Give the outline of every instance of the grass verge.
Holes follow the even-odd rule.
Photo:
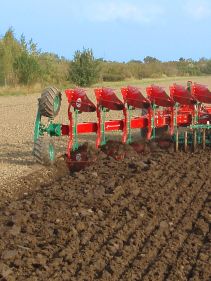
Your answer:
[[[85,89],[87,89],[89,93],[93,92],[93,89],[99,87],[107,87],[112,88],[116,90],[118,90],[122,87],[129,85],[130,85],[142,88],[143,91],[146,86],[153,84],[157,84],[165,88],[168,92],[168,88],[171,84],[176,83],[184,85],[186,85],[187,81],[191,80],[191,81],[200,83],[206,85],[210,88],[211,88],[211,76],[200,76],[194,77],[196,76],[192,77],[174,77],[154,78],[156,79],[149,78],[138,80],[132,79],[123,81],[113,82],[102,82],[102,81],[88,88]],[[22,86],[14,87],[0,87],[0,97],[3,96],[18,96],[36,93],[41,92],[44,87],[39,84],[37,84],[29,90],[28,89],[27,87],[20,87]],[[67,88],[73,88],[75,87],[72,83],[68,83],[58,88],[63,90]],[[48,86],[50,85],[45,85]],[[57,85],[52,85],[55,86]]]

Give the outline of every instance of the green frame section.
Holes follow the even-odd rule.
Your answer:
[[[200,125],[192,125],[188,127],[184,128],[187,132],[187,144],[191,144],[191,146],[194,142],[194,131],[196,132],[196,136],[197,144],[203,144],[203,130],[205,130],[207,131],[205,141],[206,145],[211,145],[211,131],[209,132],[211,129],[211,125],[205,125],[207,124],[202,125],[202,124]],[[180,134],[179,132],[178,143],[181,144],[185,144],[185,134],[186,133],[182,132]],[[175,143],[176,141],[176,133],[175,133],[172,138]]]
[[[42,130],[41,129],[41,114],[39,110],[38,109],[35,122],[34,131],[34,142],[36,142],[36,141],[41,135]]]
[[[42,124],[41,119],[41,114],[39,110],[38,110],[35,122],[34,131],[34,142],[41,136],[42,136],[46,133],[50,136],[61,136],[61,124],[59,123],[53,123],[51,119],[49,119],[49,124],[47,125]]]
[[[73,143],[72,150],[74,151],[78,149],[79,148],[78,135],[77,129],[78,121],[78,116],[79,112],[76,108],[74,111],[74,117],[73,132]]]
[[[128,112],[128,120],[127,125],[128,133],[128,137],[126,142],[127,144],[131,144],[132,142],[132,133],[131,124],[132,112],[133,108],[132,106],[128,106],[127,108]]]
[[[106,113],[108,110],[104,107],[102,107],[101,110],[102,115],[101,126],[101,130],[102,136],[100,145],[102,146],[106,144],[105,128],[106,114]]]
[[[152,133],[151,140],[152,138],[152,140],[156,138],[156,131],[155,120],[156,110],[157,106],[153,103],[152,107],[153,113],[151,119]]]
[[[51,136],[61,136],[61,124],[57,123],[59,124],[53,123],[52,122],[46,127],[45,127],[43,131],[50,135]]]
[[[187,128],[199,130],[201,129],[205,129],[210,130],[211,128],[211,124],[197,124],[195,125],[191,125]]]
[[[58,96],[55,96],[53,103],[54,113],[56,113],[57,112],[59,108],[61,103],[61,99],[60,96],[56,95]]]
[[[48,150],[50,161],[54,162],[53,161],[55,160],[55,149],[53,145],[53,144],[50,143],[49,146]]]

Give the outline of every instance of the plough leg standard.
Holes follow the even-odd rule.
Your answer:
[[[121,89],[123,101],[118,98],[114,90],[107,88],[99,88],[94,90],[97,103],[95,105],[88,97],[85,90],[80,88],[64,90],[68,101],[68,114],[69,124],[54,123],[53,119],[58,115],[61,103],[61,92],[54,87],[50,87],[45,89],[38,100],[38,109],[34,131],[34,155],[40,163],[51,164],[55,161],[55,149],[51,138],[44,138],[45,134],[51,137],[69,136],[66,154],[70,160],[71,152],[77,150],[79,146],[78,135],[83,134],[96,133],[96,148],[100,147],[106,144],[106,132],[117,131],[122,132],[122,143],[132,144],[132,133],[133,129],[141,129],[142,136],[148,140],[156,140],[158,131],[162,130],[171,137],[175,144],[176,152],[182,144],[186,152],[189,145],[191,145],[194,152],[198,144],[204,147],[211,144],[211,105],[211,92],[206,86],[188,81],[187,87],[175,84],[170,87],[170,95],[161,87],[153,85],[146,88],[146,96],[143,95],[139,88],[130,86]],[[84,112],[96,112],[97,122],[88,122],[78,123],[78,114]],[[123,118],[119,120],[106,120],[106,113],[110,110],[122,111]],[[140,109],[140,115],[136,117],[132,117],[132,111],[135,109]],[[44,116],[49,119],[46,125],[43,121]]]

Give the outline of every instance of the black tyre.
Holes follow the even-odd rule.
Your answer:
[[[35,157],[37,162],[41,164],[49,166],[49,165],[53,165],[55,162],[56,157],[55,154],[55,148],[52,139],[48,138],[40,137],[35,141],[34,146],[33,154]]]
[[[60,109],[61,103],[61,93],[57,88],[53,87],[49,87],[45,89],[44,89],[39,100],[39,110],[42,116],[52,118],[56,117]]]

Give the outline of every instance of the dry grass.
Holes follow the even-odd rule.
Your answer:
[[[145,94],[145,90],[148,85],[154,84],[158,85],[162,87],[166,90],[167,93],[169,93],[169,86],[175,83],[186,86],[187,82],[187,81],[191,81],[206,85],[211,89],[211,76],[201,76],[199,77],[171,77],[151,79],[134,80],[128,80],[116,82],[104,82],[98,83],[89,88],[86,88],[89,97],[94,101],[95,101],[94,89],[99,87],[108,87],[114,89],[117,93],[118,96],[121,97],[121,93],[120,90],[121,88],[129,85],[139,87],[141,90],[142,94]]]
[[[16,96],[27,95],[31,93],[33,93],[40,92],[42,88],[41,84],[35,84],[34,86],[29,88],[25,86],[21,86],[11,87],[10,86],[4,87],[0,87],[0,97],[3,96]]]
[[[207,85],[211,87],[211,76],[197,76],[195,77],[171,77],[159,78],[151,79],[153,78],[148,78],[140,80],[128,80],[116,82],[103,82],[95,84],[95,85],[91,88],[104,86],[105,87],[120,88],[124,86],[131,85],[143,87],[143,88],[148,85],[153,84],[158,84],[164,87],[168,87],[170,84],[175,83],[186,84],[186,82],[190,80],[194,82],[199,82],[202,84],[203,84]]]
[[[129,85],[140,87],[144,93],[145,87],[151,84],[157,84],[163,87],[168,91],[169,86],[173,83],[183,84],[184,85],[190,80],[194,82],[198,82],[202,84],[207,85],[210,89],[211,87],[211,76],[198,76],[196,77],[172,77],[158,78],[152,79],[150,78],[139,80],[132,79],[123,81],[115,82],[100,82],[96,84],[89,88],[86,88],[89,94],[93,93],[93,89],[99,87],[109,87],[119,91],[121,87],[123,87]],[[39,84],[35,85],[29,89],[26,87],[21,86],[13,87],[0,87],[0,97],[3,96],[16,96],[25,95],[31,93],[37,93],[41,91],[43,87]],[[71,83],[68,85],[61,87],[64,91],[65,88],[71,87],[69,88],[74,87]]]

